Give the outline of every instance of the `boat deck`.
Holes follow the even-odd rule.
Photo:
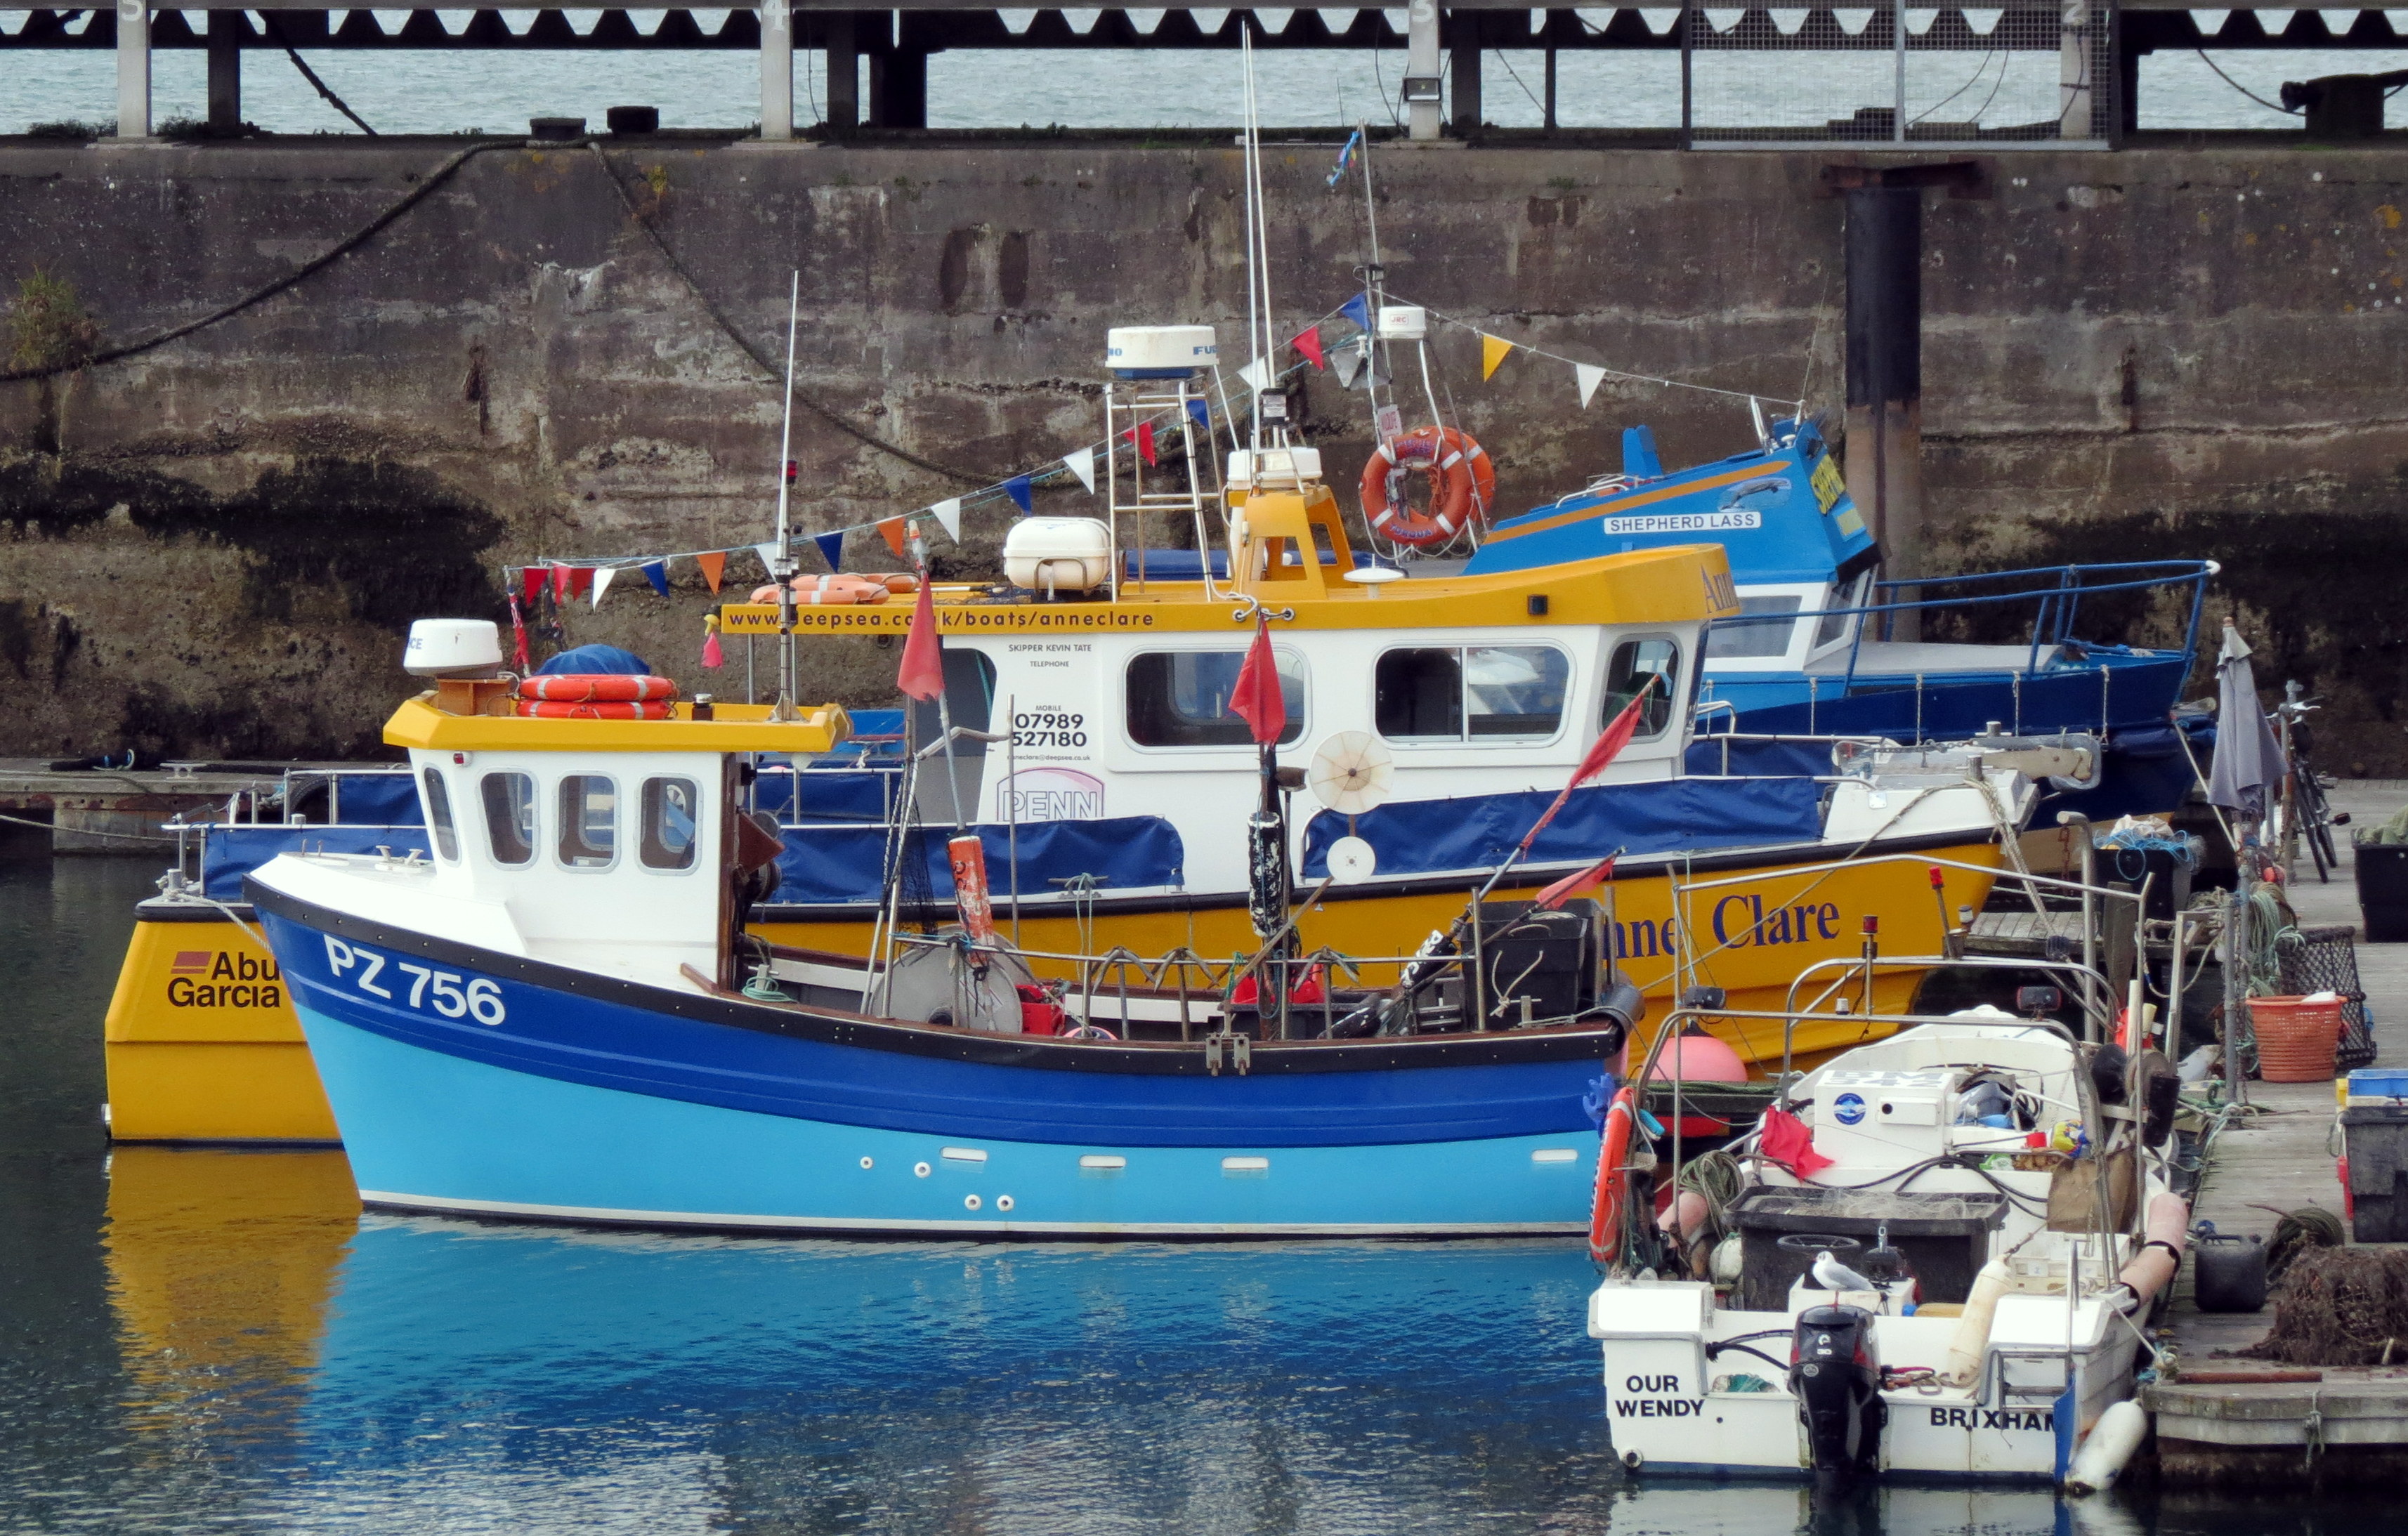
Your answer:
[[[2177,1379],[2147,1387],[2142,1400],[2155,1414],[2161,1476],[2249,1483],[2267,1488],[2396,1477],[2408,1468],[2408,1363],[2384,1368],[2297,1368],[2231,1357],[2267,1335],[2275,1302],[2258,1314],[2202,1314],[2192,1303],[2190,1266],[2186,1263],[2168,1319],[2179,1355]],[[2271,1236],[2281,1213],[2313,1204],[2340,1215],[2343,1197],[2328,1139],[2334,1124],[2333,1084],[2249,1083],[2245,1094],[2254,1113],[2215,1139],[2193,1214],[2225,1234]],[[2399,1060],[2408,1030],[2408,944],[2368,944],[2360,940],[2356,960],[2384,1060]],[[2351,851],[2344,831],[2337,838],[2342,863],[2329,883],[2319,883],[2303,856],[2292,903],[2302,926],[2358,925]],[[2408,802],[2408,781],[2342,782],[2329,797],[2361,827],[2374,825]],[[2216,1380],[2244,1373],[2270,1376],[2276,1373],[2316,1380]]]

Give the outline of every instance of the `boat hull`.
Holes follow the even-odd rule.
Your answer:
[[[382,1206],[585,1223],[804,1231],[1024,1236],[1225,1238],[1573,1232],[1584,1228],[1598,1138],[1581,1099],[1606,1069],[1594,1033],[1256,1050],[1248,1073],[1209,1070],[1202,1049],[1052,1042],[896,1026],[642,986],[378,928],[253,887],[337,1118],[363,1199]],[[487,1002],[494,1024],[441,1017],[412,967]]]
[[[106,1019],[104,1040],[110,1134],[116,1141],[322,1144],[337,1140],[337,1127],[274,959],[254,935],[217,908],[179,909],[172,920],[139,912]]]

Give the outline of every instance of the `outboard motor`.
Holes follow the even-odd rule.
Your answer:
[[[1881,1395],[1873,1314],[1858,1307],[1828,1305],[1810,1308],[1799,1314],[1787,1385],[1798,1399],[1800,1422],[1810,1448],[1818,1492],[1837,1493],[1877,1472],[1886,1410]]]

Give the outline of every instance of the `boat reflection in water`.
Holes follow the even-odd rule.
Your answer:
[[[246,1514],[277,1528],[393,1530],[855,1529],[1352,1530],[1480,1521],[1482,1529],[1601,1529],[1626,1488],[1608,1442],[1582,1309],[1593,1274],[1578,1244],[1555,1241],[1104,1247],[887,1244],[609,1233],[359,1213],[340,1155],[121,1148],[113,1158],[109,1256],[129,1366],[164,1462],[257,1488]],[[1849,1515],[1849,1530],[2049,1531],[2057,1516],[2049,1497],[1892,1488]],[[1668,1529],[1758,1533],[1833,1529],[1789,1487],[1645,1489],[1643,1514]]]

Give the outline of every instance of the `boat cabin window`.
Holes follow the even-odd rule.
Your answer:
[[[1185,651],[1139,653],[1130,660],[1125,676],[1125,721],[1130,740],[1143,747],[1222,747],[1253,745],[1251,727],[1243,718],[1228,711],[1228,702],[1245,660],[1244,649],[1222,651]],[[1305,687],[1301,660],[1275,648],[1274,654],[1287,722],[1278,740],[1283,745],[1300,739],[1305,727]]]
[[[1667,636],[1624,640],[1614,648],[1608,668],[1601,725],[1609,725],[1651,681],[1633,739],[1649,739],[1661,734],[1672,718],[1679,693],[1679,649],[1676,641]]]
[[[1869,567],[1848,582],[1835,588],[1826,606],[1834,610],[1861,608],[1870,600],[1874,572]],[[1817,650],[1846,639],[1852,623],[1856,622],[1850,614],[1829,612],[1818,622],[1812,648]]]
[[[1795,596],[1758,595],[1740,596],[1741,615],[1736,619],[1717,619],[1709,630],[1706,655],[1707,660],[1781,657],[1786,653],[1798,624],[1784,616],[1799,612],[1800,599]]]
[[[682,778],[653,778],[644,781],[641,795],[641,837],[638,855],[644,868],[664,870],[685,870],[695,867],[699,798],[695,782]]]
[[[1475,646],[1396,650],[1382,654],[1375,670],[1375,722],[1381,734],[1392,739],[1424,741],[1512,739],[1544,739],[1559,729],[1570,675],[1570,657],[1550,646],[1488,647]]]
[[[536,840],[536,810],[534,780],[528,774],[513,772],[486,773],[480,782],[492,855],[495,863],[506,867],[522,867],[533,861]]]
[[[601,775],[569,775],[561,780],[559,800],[560,820],[559,862],[572,868],[606,868],[615,860],[615,835],[616,794],[613,781]]]
[[[458,862],[459,844],[446,784],[440,770],[431,767],[423,769],[423,780],[426,822],[432,832],[437,854],[445,863]]]

